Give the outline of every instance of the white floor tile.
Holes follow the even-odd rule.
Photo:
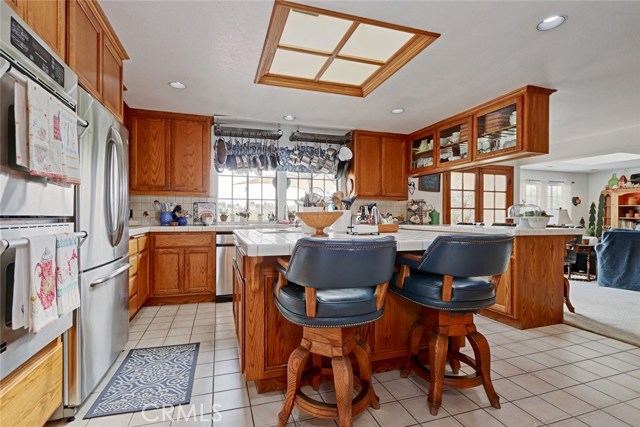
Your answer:
[[[376,410],[370,410],[370,412],[381,427],[404,427],[416,424],[417,422],[403,406],[398,402],[392,402],[388,403],[380,404],[380,409]]]

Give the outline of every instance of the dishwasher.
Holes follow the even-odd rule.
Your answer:
[[[233,260],[235,248],[234,241],[234,237],[232,233],[216,233],[216,303],[227,302],[232,301],[233,275]]]

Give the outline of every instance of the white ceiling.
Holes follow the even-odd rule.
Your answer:
[[[125,65],[126,102],[132,107],[205,114],[225,115],[281,124],[283,115],[292,114],[298,118],[293,124],[318,127],[362,129],[408,133],[527,84],[539,85],[559,90],[551,98],[551,140],[553,145],[574,144],[583,137],[640,125],[640,2],[481,1],[477,2],[441,1],[308,1],[304,3],[338,11],[440,33],[441,37],[367,97],[359,98],[253,84],[273,4],[269,1],[136,1],[102,0],[101,4],[131,58]],[[563,26],[548,32],[536,31],[535,26],[541,19],[554,14],[567,14],[569,19]],[[171,80],[180,80],[188,85],[187,90],[177,91],[166,85]],[[406,108],[403,115],[391,115],[389,110],[396,107]]]
[[[599,171],[627,169],[640,167],[640,154],[621,152],[617,152],[596,156],[582,157],[565,160],[551,161],[545,161],[521,166],[522,169],[545,171],[577,172],[590,173]]]

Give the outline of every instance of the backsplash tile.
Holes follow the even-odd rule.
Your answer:
[[[159,225],[159,221],[160,213],[154,208],[153,201],[156,200],[163,202],[172,202],[177,205],[180,205],[192,215],[194,202],[216,202],[216,197],[184,197],[160,195],[129,195],[129,209],[133,209],[133,215],[132,219],[136,220],[141,225]],[[143,215],[146,210],[149,216],[145,217]],[[189,223],[192,223],[193,218],[189,218]]]

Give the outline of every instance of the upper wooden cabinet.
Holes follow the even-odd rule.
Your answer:
[[[130,128],[130,194],[170,194],[208,196],[210,189],[211,127],[212,117],[132,109],[127,118]]]
[[[353,141],[349,144],[354,154],[348,178],[348,187],[352,187],[360,198],[371,198],[401,200],[406,200],[408,196],[407,187],[407,161],[406,136],[397,134],[373,132],[356,130],[353,134]]]
[[[100,101],[121,120],[123,119],[123,62],[128,56],[96,0],[69,0],[67,39],[68,43],[68,64],[78,75],[79,84]]]
[[[51,48],[56,52],[61,59],[66,60],[66,4],[65,0],[5,0],[22,18],[44,41]]]
[[[549,97],[555,90],[532,86],[526,86],[517,90],[476,107],[410,134],[408,148],[410,175],[415,176],[426,175],[541,154],[547,154],[549,150]]]

